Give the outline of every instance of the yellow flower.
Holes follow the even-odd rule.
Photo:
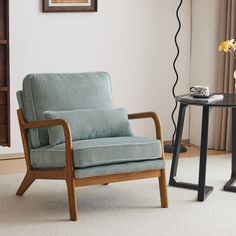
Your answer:
[[[228,52],[230,49],[231,48],[236,49],[236,46],[234,42],[236,41],[233,39],[225,41],[224,41],[220,43],[219,50],[220,51]]]
[[[234,43],[230,46],[235,50],[236,50],[236,43]]]
[[[223,51],[227,53],[228,52],[233,56],[236,61],[236,41],[235,39],[231,39],[231,40],[224,41],[220,43],[219,47],[219,51]]]
[[[233,47],[234,42],[235,44],[235,39],[230,39],[232,40],[228,40],[228,42],[231,48],[232,47]]]

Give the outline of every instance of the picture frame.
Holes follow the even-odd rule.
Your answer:
[[[97,12],[97,4],[98,0],[42,0],[43,2],[43,12]]]

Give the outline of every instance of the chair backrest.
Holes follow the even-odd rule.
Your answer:
[[[43,111],[63,111],[81,109],[112,108],[113,106],[110,76],[105,72],[94,72],[92,73],[84,73],[62,74],[30,74],[25,77],[23,83],[23,91],[18,91],[17,96],[19,105],[23,110],[26,121],[30,122],[44,120],[43,115]],[[32,129],[29,133],[31,144],[35,148],[49,144],[49,137],[46,128],[42,128],[38,129]]]

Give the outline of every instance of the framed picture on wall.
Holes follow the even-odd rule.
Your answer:
[[[43,0],[43,12],[96,12],[97,10],[97,0]]]

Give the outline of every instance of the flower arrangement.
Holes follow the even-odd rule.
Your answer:
[[[236,61],[236,40],[234,39],[230,39],[232,40],[227,40],[220,43],[219,47],[219,51],[225,51],[223,52],[227,53],[229,52],[234,58]],[[233,75],[236,81],[236,70],[235,70]],[[236,85],[235,83],[235,87],[236,89]]]
[[[230,52],[228,53],[232,54],[236,61],[236,41],[235,39],[231,39],[231,40],[224,41],[220,43],[219,47],[219,51],[224,51],[225,53]]]

